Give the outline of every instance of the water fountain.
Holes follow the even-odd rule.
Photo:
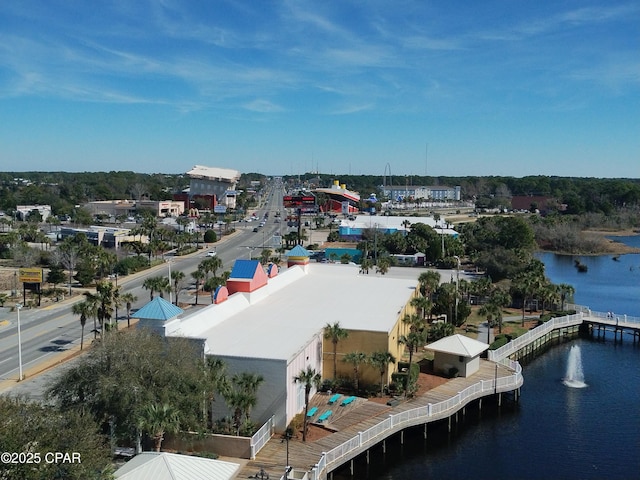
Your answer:
[[[580,346],[576,345],[571,347],[568,358],[566,374],[562,382],[567,386],[573,388],[583,388],[587,386],[584,380],[584,375],[583,371]]]

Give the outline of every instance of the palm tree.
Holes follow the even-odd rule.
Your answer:
[[[99,312],[100,304],[100,300],[98,295],[90,292],[84,292],[83,294],[85,297],[85,303],[89,304],[86,311],[89,318],[89,316],[93,319],[94,327],[93,331],[94,333],[94,341],[97,337],[97,322],[101,315]]]
[[[87,318],[95,317],[94,303],[87,301],[82,302],[73,304],[72,309],[72,314],[80,316],[81,330],[81,350],[83,349],[84,331],[85,326]]]
[[[391,263],[389,257],[384,256],[378,259],[376,266],[376,273],[380,273],[381,275],[385,275],[389,270]]]
[[[264,380],[262,375],[244,372],[243,373],[234,375],[232,379],[232,385],[222,393],[228,405],[233,412],[234,425],[236,429],[236,434],[239,436],[243,415],[247,421],[250,416],[250,409],[257,404],[257,391],[260,385]]]
[[[396,359],[390,352],[386,351],[379,351],[371,354],[368,360],[370,364],[380,372],[380,394],[382,397],[384,390],[384,376],[387,371],[389,362],[390,363],[396,364]]]
[[[422,315],[421,316],[424,321],[427,316],[427,312],[430,312],[432,304],[431,300],[425,297],[420,295],[421,296],[416,296],[411,299],[410,304],[414,307],[420,310]]]
[[[226,364],[221,359],[209,356],[207,356],[204,362],[203,382],[205,390],[204,394],[205,398],[205,403],[203,406],[203,418],[206,423],[208,417],[207,412],[207,408],[209,408],[212,427],[214,423],[214,404],[216,392],[223,395],[229,390],[229,382],[226,370]],[[206,406],[208,402],[209,407]]]
[[[575,288],[571,285],[564,283],[560,283],[558,287],[561,303],[561,310],[564,311],[565,302],[568,298],[572,297],[575,293]]]
[[[127,327],[130,328],[130,320],[132,305],[138,298],[134,294],[130,292],[126,292],[119,297],[124,304],[126,309],[127,319]]]
[[[349,363],[353,366],[354,376],[354,384],[355,392],[357,393],[359,389],[359,371],[360,365],[367,361],[367,355],[362,352],[357,351],[355,352],[351,352],[346,354],[343,360],[345,363]]]
[[[405,398],[407,395],[410,387],[409,383],[411,378],[411,374],[413,354],[422,346],[426,343],[426,333],[422,330],[414,330],[416,331],[411,331],[407,334],[399,337],[398,342],[406,346],[409,354],[409,362],[405,388]]]
[[[208,279],[209,274],[212,273],[215,277],[217,274],[217,270],[222,268],[223,264],[219,257],[209,257],[201,261],[198,266],[198,269],[203,271],[205,275],[205,284]]]
[[[489,301],[489,303],[496,305],[498,307],[495,313],[499,329],[499,333],[502,333],[502,328],[503,308],[508,306],[512,303],[512,298],[507,290],[501,288],[497,288],[492,291]]]
[[[157,291],[162,299],[164,292],[170,291],[171,286],[168,278],[164,276],[157,276],[145,279],[142,286],[146,289],[150,291],[150,300],[153,300],[155,291],[156,293]]]
[[[96,293],[98,304],[98,320],[103,328],[111,328],[111,319],[117,303],[119,303],[119,290],[113,283],[105,281],[106,282],[100,282],[96,284]]]
[[[337,346],[339,341],[347,338],[349,333],[347,330],[341,328],[339,322],[336,322],[332,325],[328,323],[324,328],[324,339],[331,340],[333,347],[333,365],[334,363],[333,379],[336,380],[337,378]]]
[[[303,442],[306,442],[307,426],[308,418],[307,416],[309,404],[309,397],[312,387],[319,388],[321,381],[321,375],[314,369],[311,366],[307,366],[306,370],[301,370],[298,375],[294,377],[294,382],[297,383],[303,384],[305,389],[305,403],[303,423]]]
[[[546,306],[549,305],[549,310],[551,310],[552,306],[557,304],[560,299],[560,294],[559,290],[557,286],[549,282],[545,282],[541,289],[539,293],[542,300],[542,304],[541,315],[544,315]]]
[[[373,263],[371,259],[363,257],[361,260],[360,265],[360,271],[358,272],[368,274],[373,265]]]
[[[173,287],[175,295],[175,305],[178,306],[178,296],[181,289],[182,282],[185,277],[184,272],[177,270],[179,271],[171,271],[171,278],[173,282]]]
[[[196,285],[196,292],[195,305],[198,305],[198,297],[199,293],[200,285],[202,281],[205,277],[205,273],[202,270],[198,269],[190,274],[195,281]]]
[[[532,300],[534,296],[539,291],[543,284],[544,280],[544,276],[543,272],[533,271],[525,271],[514,279],[512,286],[520,295],[522,298],[522,326],[524,326],[526,305],[528,300]]]
[[[423,273],[418,277],[418,282],[421,292],[425,298],[431,299],[431,296],[437,288],[440,283],[440,275],[438,272],[431,270]]]
[[[269,260],[271,256],[272,252],[270,249],[263,249],[260,256],[260,262],[262,266],[268,265]]]
[[[161,405],[155,404],[150,404],[143,408],[138,419],[138,427],[142,430],[147,432],[153,440],[156,453],[160,452],[161,446],[165,433],[173,433],[178,431],[180,426],[180,421],[177,410],[167,403]]]

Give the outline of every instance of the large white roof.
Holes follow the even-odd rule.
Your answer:
[[[405,227],[404,222],[407,221],[411,224],[421,223],[436,229],[437,233],[443,233],[453,235],[459,233],[453,229],[448,228],[446,222],[441,220],[437,223],[433,217],[396,216],[376,215],[357,215],[354,220],[344,219],[341,222],[341,226],[347,226],[351,228],[372,228],[387,229],[410,230],[410,227]]]
[[[203,178],[215,180],[223,180],[229,182],[236,182],[240,177],[240,172],[232,169],[228,169],[196,165],[189,171],[185,174],[192,178]]]
[[[425,269],[392,268],[386,275],[359,273],[359,266],[351,265],[314,263],[307,266],[307,273],[299,265],[283,271],[265,286],[250,294],[238,293],[233,295],[225,302],[205,308],[193,315],[182,318],[179,329],[173,334],[206,339],[209,354],[224,356],[277,359],[289,361],[316,335],[320,334],[327,323],[340,322],[342,328],[353,330],[390,332],[401,310],[409,300],[417,285],[417,278]]]

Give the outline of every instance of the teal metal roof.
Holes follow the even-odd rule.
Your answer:
[[[183,313],[182,309],[165,300],[161,297],[158,296],[144,306],[135,313],[134,318],[156,320],[161,320],[163,321],[171,319]]]
[[[229,278],[232,279],[253,279],[256,271],[259,265],[259,260],[253,260],[239,259],[235,261],[231,274]]]
[[[310,257],[311,253],[306,249],[300,245],[296,245],[295,247],[286,253],[287,258],[288,257]]]

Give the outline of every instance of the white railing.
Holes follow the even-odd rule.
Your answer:
[[[556,329],[571,326],[579,325],[583,320],[583,313],[576,313],[576,314],[553,318],[539,326],[514,339],[508,343],[497,349],[488,351],[488,359],[491,361],[499,361],[506,358],[527,345]]]
[[[251,452],[251,459],[255,459],[256,454],[260,451],[273,435],[275,424],[275,417],[271,416],[265,423],[251,438],[250,442]]]
[[[502,391],[511,388],[516,388],[522,384],[522,370],[519,363],[508,359],[499,363],[511,368],[515,371],[511,376],[480,381],[468,387],[451,398],[444,401],[412,409],[392,415],[379,423],[362,432],[331,450],[323,453],[319,461],[309,473],[309,480],[320,480],[325,470],[343,464],[346,458],[353,458],[357,451],[361,451],[378,443],[381,438],[385,438],[393,433],[406,427],[428,422],[441,418],[471,401],[490,392]]]
[[[469,402],[490,392],[504,391],[517,388],[522,384],[522,368],[519,362],[509,359],[509,355],[556,329],[579,325],[585,317],[611,320],[615,324],[609,313],[593,312],[586,307],[568,304],[568,308],[575,310],[579,313],[551,319],[498,349],[488,352],[489,360],[512,369],[515,373],[506,377],[497,377],[493,380],[484,380],[472,385],[445,401],[420,407],[391,415],[386,419],[328,452],[324,452],[318,462],[309,473],[309,480],[320,480],[325,470],[343,463],[344,459],[353,457],[356,450],[363,450],[374,445],[391,434],[406,427],[441,418]],[[640,324],[640,317],[619,316],[620,323]]]
[[[640,317],[629,316],[625,314],[620,314],[613,312],[604,312],[592,311],[586,306],[572,304],[568,304],[566,309],[572,310],[572,309],[583,314],[588,317],[598,319],[598,321],[612,325],[627,326],[633,327],[640,326]]]

